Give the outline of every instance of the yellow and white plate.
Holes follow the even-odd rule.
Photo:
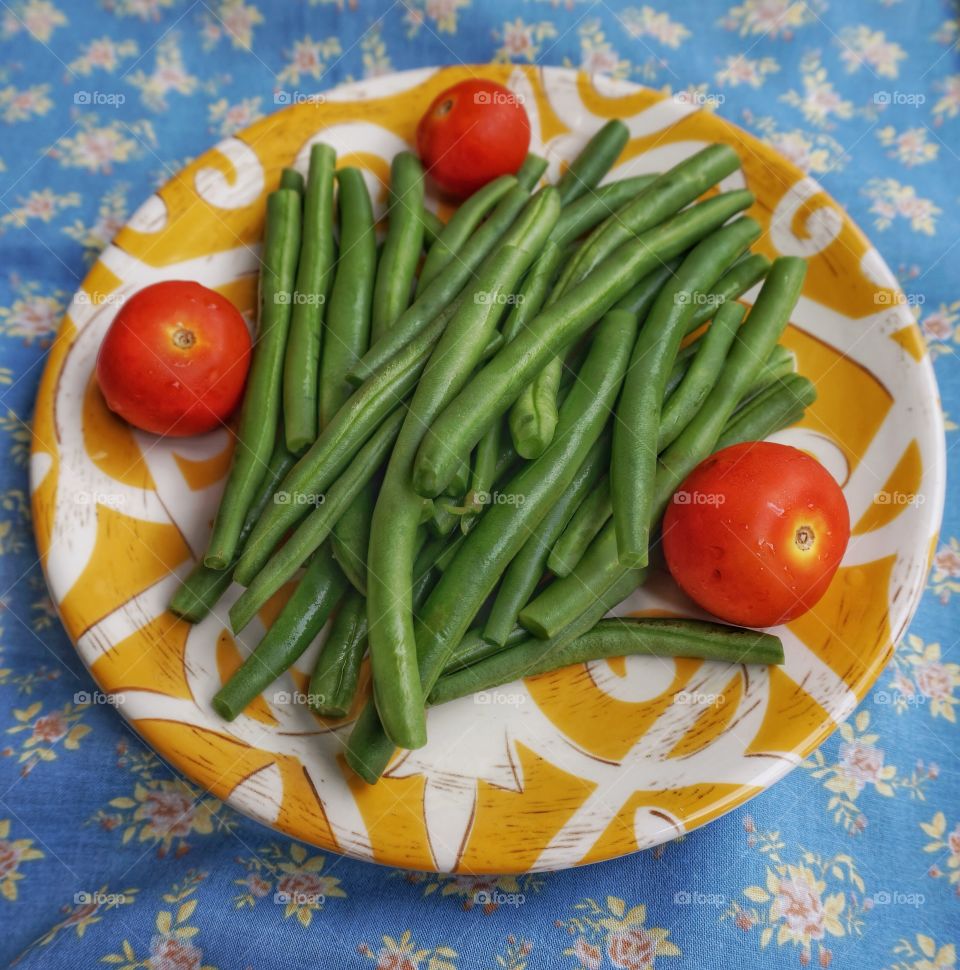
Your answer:
[[[192,780],[237,809],[298,839],[364,859],[426,870],[505,873],[564,867],[619,856],[697,828],[779,780],[850,714],[888,660],[920,597],[944,499],[944,438],[934,376],[918,330],[887,265],[843,210],[813,181],[769,147],[706,110],[651,90],[562,69],[493,67],[411,71],[349,86],[294,104],[215,146],[147,200],[93,266],[64,319],[39,388],[32,455],[33,512],[38,545],[63,623],[94,678],[148,743]],[[209,700],[256,642],[279,607],[280,596],[236,639],[224,619],[237,588],[206,621],[192,628],[164,611],[170,594],[204,549],[232,446],[225,430],[192,440],[162,440],[132,430],[107,412],[93,378],[97,347],[124,296],[162,279],[195,279],[224,293],[246,312],[254,307],[265,196],[292,160],[304,172],[311,143],[320,138],[336,147],[341,163],[363,167],[382,213],[390,157],[412,143],[417,119],[437,92],[473,73],[502,80],[524,99],[533,130],[532,149],[550,157],[552,178],[606,119],[620,117],[632,136],[612,178],[664,169],[712,142],[728,142],[740,152],[743,168],[723,188],[749,186],[758,200],[750,212],[766,230],[757,248],[770,256],[795,253],[810,260],[807,281],[786,339],[820,396],[802,423],[777,437],[814,453],[844,486],[854,536],[830,591],[815,610],[781,630],[788,662],[771,669],[643,658],[595,663],[525,680],[479,699],[467,698],[429,712],[430,744],[395,761],[375,788],[354,779],[342,760],[345,725],[321,722],[292,699],[306,686],[317,643],[271,692],[230,725],[215,716]],[[620,612],[691,609],[665,580],[633,595]]]

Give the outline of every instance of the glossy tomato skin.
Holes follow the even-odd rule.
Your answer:
[[[700,464],[676,492],[664,518],[663,543],[668,566],[677,583],[698,605],[723,620],[743,625],[765,627],[788,621],[808,611],[823,596],[840,563],[849,538],[849,513],[842,491],[828,471],[812,457],[794,448],[769,442],[749,442],[725,448]]]
[[[501,84],[483,79],[469,79],[446,89],[434,100],[418,124],[417,133],[417,149],[425,168],[443,190],[458,198],[464,198],[498,176],[516,173],[525,159],[530,143],[530,124],[525,110],[515,94]]]
[[[249,365],[251,349],[250,334],[240,313],[227,298],[193,281],[166,281],[145,287],[124,302],[105,336],[97,360],[97,378],[108,407],[135,427],[156,434],[179,437],[204,433],[220,426],[240,404]]]

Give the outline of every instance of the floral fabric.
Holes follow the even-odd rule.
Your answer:
[[[577,871],[532,876],[472,879],[388,871],[283,839],[196,791],[144,747],[98,693],[63,634],[45,590],[31,535],[27,485],[30,414],[45,356],[65,305],[91,262],[143,197],[211,143],[275,109],[294,86],[315,91],[346,80],[426,65],[493,61],[576,65],[688,94],[762,136],[826,185],[869,233],[899,277],[930,345],[947,413],[949,470],[956,468],[960,322],[958,180],[960,169],[960,26],[955,5],[931,0],[675,0],[671,2],[444,0],[274,2],[230,0],[6,0],[0,11],[0,492],[0,957],[21,967],[198,970],[318,966],[419,970],[466,968],[652,968],[844,966],[876,970],[952,970],[960,927],[960,777],[956,711],[960,688],[960,514],[950,501],[920,612],[887,671],[852,719],[786,780],[726,818],[659,849]]]

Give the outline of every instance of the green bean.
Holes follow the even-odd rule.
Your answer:
[[[285,477],[279,489],[291,497],[287,503],[275,503],[269,507],[254,528],[237,563],[235,578],[241,584],[248,584],[261,568],[286,531],[307,514],[312,496],[324,492],[347,466],[365,442],[388,415],[392,413],[415,385],[426,363],[427,357],[446,326],[446,319],[442,317],[434,321],[380,371],[354,392],[319,435],[316,441]]]
[[[289,167],[284,167],[281,172],[281,176],[279,184],[280,188],[292,189],[302,195],[304,191],[304,179],[302,174],[296,169]]]
[[[319,407],[320,428],[326,427],[353,390],[345,375],[369,345],[373,292],[376,273],[376,240],[372,205],[365,181],[359,169],[347,168],[338,172],[341,257],[337,264],[327,319],[327,335],[320,376]],[[369,521],[375,497],[375,485],[372,481],[365,484],[353,501],[334,525],[331,543],[332,552],[351,584],[362,592],[365,588],[365,561],[369,530]]]
[[[537,462],[527,464],[502,490],[515,498],[512,503],[492,504],[479,519],[474,529],[465,537],[420,612],[415,625],[416,667],[419,671],[421,696],[428,692],[507,565],[522,547],[529,533],[556,502],[571,481],[606,422],[622,380],[636,332],[636,318],[625,311],[611,311],[599,327],[577,381],[564,402],[560,427],[553,444]],[[360,776],[374,782],[388,761],[394,747],[378,718],[377,707],[368,704],[357,721],[347,744],[347,761]]]
[[[297,455],[315,440],[317,432],[317,409],[318,375],[322,345],[325,304],[333,276],[334,246],[333,224],[335,151],[328,145],[316,143],[311,148],[309,173],[303,205],[302,237],[296,279],[296,291],[290,317],[283,372],[283,411],[284,431],[288,449]]]
[[[705,621],[661,618],[611,618],[598,622],[591,630],[562,647],[544,652],[543,640],[531,639],[502,651],[460,671],[439,678],[429,698],[431,704],[440,704],[460,697],[573,665],[623,656],[681,657],[740,664],[782,664],[784,660],[781,640],[772,634]]]
[[[721,378],[714,386],[700,410],[676,440],[660,457],[656,481],[651,524],[659,520],[676,489],[697,465],[712,453],[737,404],[783,332],[801,289],[805,273],[805,261],[795,257],[782,257],[774,262],[757,299],[727,358]],[[628,583],[631,567],[620,564],[615,529],[611,520],[593,542],[571,575],[551,584],[520,613],[521,624],[539,636],[549,636],[569,625],[573,619],[584,614],[601,592],[621,581]]]
[[[737,410],[743,409],[758,394],[776,382],[795,372],[796,368],[796,360],[792,352],[779,343],[771,352],[761,367],[757,372],[750,386],[738,403]]]
[[[657,466],[657,442],[662,400],[667,380],[693,307],[691,296],[695,289],[709,290],[730,264],[760,233],[760,225],[754,220],[744,217],[718,230],[698,244],[684,260],[673,279],[660,292],[649,313],[634,350],[629,374],[617,406],[611,461],[611,497],[620,559],[625,565],[644,566],[647,560],[651,511]],[[730,304],[731,311],[741,310],[738,304]]]
[[[454,213],[431,246],[421,269],[416,289],[417,296],[458,253],[486,215],[518,182],[513,176],[506,175],[495,179],[469,197]]]
[[[414,393],[399,438],[391,456],[374,511],[368,560],[368,607],[370,623],[369,644],[377,710],[387,735],[398,745],[412,749],[423,745],[426,739],[424,714],[413,627],[413,612],[410,597],[415,541],[422,499],[411,487],[411,473],[416,452],[432,421],[473,372],[503,311],[502,295],[511,293],[545,241],[559,216],[560,205],[556,190],[548,187],[534,195],[476,281],[472,300],[464,300],[435,348]]]
[[[613,166],[629,140],[629,129],[621,120],[613,119],[604,124],[590,139],[557,183],[557,187],[563,203],[568,204],[594,188]]]
[[[534,153],[528,153],[516,175],[517,183],[529,191],[533,191],[538,184],[548,166],[547,160]]]
[[[352,386],[344,379],[347,372],[369,345],[374,281],[376,273],[376,240],[372,205],[364,177],[357,168],[345,168],[336,173],[339,187],[340,257],[336,265],[326,321],[326,341],[320,369],[319,404],[319,424],[324,429],[352,392]]]
[[[350,711],[356,696],[362,659],[366,650],[367,636],[366,604],[363,597],[354,589],[347,591],[333,620],[330,630],[322,647],[308,687],[308,702],[311,709],[320,716],[331,718],[344,718]]]
[[[424,245],[428,248],[433,245],[439,237],[443,229],[444,224],[435,213],[425,208],[420,211],[420,216],[423,227]]]
[[[606,523],[612,513],[609,479],[605,477],[594,490],[586,497],[576,509],[568,524],[551,549],[546,563],[547,567],[554,575],[562,577],[569,575],[583,556],[589,545]]]
[[[748,191],[723,194],[687,209],[669,221],[627,243],[604,261],[591,275],[530,322],[524,330],[479,371],[437,418],[417,457],[413,481],[418,491],[429,496],[440,494],[452,476],[456,457],[470,451],[490,425],[508,409],[519,393],[553,356],[570,344],[657,265],[677,255],[722,224],[734,214],[749,205],[753,197]]]
[[[539,257],[524,279],[515,301],[502,327],[502,332],[506,342],[513,340],[540,311],[544,304],[550,288],[561,264],[564,255],[563,248],[552,238],[546,245],[543,252]]]
[[[736,412],[717,442],[717,450],[742,441],[760,440],[769,434],[791,425],[801,418],[804,412],[816,399],[816,389],[808,379],[800,375],[791,374],[773,384],[756,396],[740,411]],[[763,430],[772,426],[772,430]]]
[[[378,339],[348,376],[353,383],[359,383],[370,377],[411,340],[428,327],[461,292],[476,274],[482,262],[502,243],[504,235],[530,198],[529,192],[517,185],[503,197],[485,221],[462,247],[456,259],[450,262],[404,312],[388,332]]]
[[[609,437],[603,434],[593,445],[568,486],[533,530],[523,546],[507,567],[489,615],[483,628],[483,638],[504,645],[515,627],[518,613],[533,593],[543,573],[551,548],[590,489],[596,487],[604,468],[609,464]]]
[[[466,532],[475,524],[476,516],[481,513],[488,500],[496,480],[497,464],[501,448],[501,437],[502,425],[498,422],[491,426],[478,443],[475,451],[469,487],[464,499],[464,505],[468,511],[464,514],[461,524],[462,529]]]
[[[648,174],[630,177],[603,185],[572,203],[564,205],[553,236],[553,241],[563,248],[584,233],[589,231],[628,201],[634,198],[656,180],[657,174]]]
[[[266,225],[261,272],[259,329],[240,417],[232,463],[204,561],[209,568],[225,569],[233,560],[244,521],[267,469],[267,463],[274,447],[281,402],[283,361],[288,329],[300,240],[301,197],[291,189],[280,189],[268,195]]]
[[[698,343],[698,348],[679,386],[667,399],[661,410],[657,449],[658,453],[674,441],[699,409],[710,390],[718,379],[728,352],[736,336],[737,330],[746,310],[737,303],[725,303],[721,307],[702,339]]]
[[[199,561],[171,598],[168,608],[174,614],[190,623],[197,623],[206,617],[223,594],[233,581],[233,567],[215,571]],[[265,477],[260,483],[258,493],[247,515],[238,540],[238,547],[242,549],[246,540],[263,511],[269,503],[278,484],[297,460],[287,449],[283,435],[277,435]]]
[[[230,609],[231,626],[235,633],[241,631],[266,601],[291,578],[306,560],[328,537],[334,524],[349,506],[364,484],[369,481],[386,458],[398,434],[403,418],[403,409],[399,409],[390,416],[364,445],[346,470],[329,488],[323,498],[256,575]],[[278,492],[276,498],[284,497],[282,492]]]
[[[526,640],[529,636],[523,628],[515,627],[510,631],[504,643],[497,643],[485,638],[479,627],[473,627],[466,633],[457,648],[456,655],[450,658],[444,667],[441,677],[476,663]]]
[[[562,292],[581,281],[615,250],[634,236],[656,225],[680,210],[739,167],[740,163],[736,152],[727,145],[711,145],[675,166],[661,175],[641,194],[611,215],[592,232],[565,273],[560,285]]]
[[[767,257],[761,254],[751,253],[738,260],[718,281],[710,294],[695,293],[693,297],[695,308],[688,321],[687,334],[692,333],[713,317],[722,304],[737,299],[752,287],[763,280],[769,271],[771,263]]]
[[[411,152],[403,151],[396,154],[392,161],[388,227],[376,274],[371,321],[372,337],[375,341],[392,326],[409,304],[423,241],[423,222],[420,214],[423,210],[424,188],[424,172],[418,157]]]
[[[346,588],[346,581],[324,547],[314,556],[289,599],[258,646],[220,689],[212,700],[213,709],[225,720],[232,721],[267,687],[294,664],[320,632]]]

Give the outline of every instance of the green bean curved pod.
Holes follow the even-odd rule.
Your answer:
[[[237,563],[235,577],[240,584],[249,584],[286,532],[308,513],[311,496],[324,492],[344,469],[385,418],[394,411],[416,384],[432,348],[445,328],[447,320],[440,318],[434,322],[363,385],[354,392],[319,435],[316,441],[284,478],[277,491],[284,493],[288,501],[272,503],[256,524]]]
[[[613,166],[629,139],[629,130],[623,122],[617,119],[612,119],[602,126],[590,139],[557,183],[557,187],[564,204],[571,203],[596,186]]]
[[[515,626],[510,631],[503,644],[485,638],[479,627],[474,627],[467,632],[457,648],[456,655],[450,658],[444,668],[441,678],[447,674],[479,662],[509,647],[525,641],[528,637],[527,631]]]
[[[280,189],[270,194],[267,201],[267,212],[261,271],[259,327],[238,427],[236,444],[226,485],[216,517],[204,562],[209,568],[224,569],[233,561],[244,521],[266,472],[276,436],[281,404],[284,354],[287,339],[300,243],[301,197],[292,189]]]
[[[333,275],[334,251],[334,172],[337,153],[329,146],[318,142],[312,146],[306,192],[303,201],[302,234],[296,278],[296,291],[292,308],[284,361],[283,386],[283,411],[284,431],[288,449],[299,454],[315,440],[317,432],[317,408],[318,376],[323,338],[324,311]]]
[[[624,204],[634,198],[656,180],[657,174],[649,174],[630,177],[606,184],[564,206],[554,232],[553,240],[560,248],[564,248],[584,233],[590,231]]]
[[[488,690],[527,677],[534,676],[572,665],[623,656],[681,657],[739,664],[782,664],[784,659],[782,643],[779,638],[771,634],[704,621],[654,618],[611,618],[597,623],[592,630],[561,647],[545,650],[543,640],[529,639],[461,670],[441,677],[430,694],[430,704],[439,704],[483,690]]]
[[[799,296],[806,270],[805,261],[795,257],[782,257],[774,262],[757,299],[728,355],[721,378],[711,391],[701,409],[673,444],[661,454],[656,480],[651,525],[659,520],[676,489],[697,465],[713,452],[738,403],[779,340]],[[611,519],[593,542],[572,574],[551,584],[520,613],[520,622],[536,635],[543,636],[562,629],[574,619],[586,613],[601,591],[621,581],[629,585],[630,568],[619,563],[616,532]]]
[[[387,332],[377,339],[347,377],[355,384],[366,380],[435,320],[456,298],[471,283],[484,259],[502,243],[504,236],[530,198],[530,193],[517,185],[503,197],[488,217],[464,245],[458,254],[424,289]]]
[[[540,181],[548,166],[547,159],[534,153],[528,153],[516,175],[517,183],[528,190],[533,191]],[[561,195],[561,203],[563,200]]]
[[[590,449],[570,483],[552,507],[533,530],[523,546],[507,567],[483,629],[483,638],[495,643],[505,644],[516,625],[519,611],[529,600],[543,574],[551,548],[591,489],[596,486],[609,462],[609,437],[603,434]]]
[[[590,494],[586,496],[574,512],[567,526],[551,548],[546,566],[555,575],[561,577],[569,575],[583,556],[586,550],[612,514],[609,479],[605,477]]]
[[[697,289],[709,291],[725,270],[760,234],[761,227],[755,220],[745,217],[717,230],[698,244],[684,260],[674,276],[659,293],[640,332],[631,362],[631,368],[617,407],[611,459],[611,497],[620,559],[625,565],[644,566],[647,560],[654,487],[657,471],[658,439],[662,401],[667,380],[693,309],[692,294]],[[738,304],[728,304],[731,313],[742,312]]]
[[[744,395],[738,403],[737,411],[741,410],[747,406],[755,396],[777,382],[796,371],[796,359],[793,352],[779,343],[772,351],[757,373]]]
[[[212,703],[214,710],[226,720],[233,720],[274,681],[292,666],[320,632],[346,588],[346,581],[325,547],[314,556],[289,599],[257,647],[214,696]]]
[[[816,389],[808,379],[800,375],[791,374],[772,384],[758,395],[741,411],[736,412],[717,442],[716,450],[741,442],[759,440],[796,422],[816,399]]]
[[[379,487],[377,481],[371,480],[362,487],[349,506],[334,525],[332,530],[331,543],[332,554],[352,586],[361,594],[366,595],[366,564],[372,515]]]
[[[698,343],[698,348],[680,384],[666,400],[661,410],[657,449],[658,453],[674,441],[700,408],[704,400],[721,373],[726,356],[736,336],[737,330],[745,314],[745,308],[735,303],[724,303],[717,313],[702,339]]]
[[[563,250],[552,238],[546,245],[543,252],[523,280],[515,301],[502,327],[502,332],[505,342],[512,341],[525,327],[527,322],[535,317],[543,306],[550,288],[563,259]]]
[[[391,182],[387,232],[377,269],[371,321],[372,337],[374,341],[392,326],[409,304],[423,242],[424,174],[419,158],[411,152],[403,151],[394,156],[391,166]]]
[[[456,210],[431,246],[420,272],[416,290],[417,296],[458,253],[486,215],[508,192],[518,184],[515,177],[507,175],[495,179],[473,194]]]
[[[717,311],[724,303],[736,300],[752,287],[762,281],[769,271],[771,263],[767,257],[761,254],[752,253],[742,258],[727,271],[716,284],[709,294],[695,293],[694,298],[695,308],[688,322],[687,333],[692,333],[713,317]]]
[[[233,581],[233,568],[214,570],[199,562],[178,588],[171,599],[167,609],[188,622],[197,623],[206,617]],[[297,460],[287,449],[283,435],[277,435],[274,447],[264,479],[260,484],[258,494],[247,515],[238,540],[238,546],[241,550],[246,540],[263,511],[269,503],[278,484]]]
[[[283,167],[279,184],[280,188],[292,189],[302,195],[304,191],[305,183],[302,174],[294,168]]]
[[[240,632],[269,598],[294,576],[297,570],[329,536],[333,526],[366,483],[370,481],[387,456],[397,436],[404,416],[402,409],[397,409],[364,445],[344,472],[330,487],[323,496],[323,502],[315,505],[310,513],[256,575],[230,609],[231,626],[234,632]]]
[[[525,330],[504,346],[444,409],[431,428],[432,433],[420,447],[413,476],[417,490],[426,495],[439,495],[450,480],[455,466],[454,457],[470,451],[485,431],[509,408],[520,392],[551,358],[581,335],[640,280],[661,263],[678,255],[751,203],[753,196],[748,192],[740,191],[719,195],[682,212],[674,218],[627,243],[596,268],[592,275],[530,321]]]
[[[331,718],[343,718],[350,712],[356,696],[362,660],[366,650],[367,635],[366,605],[363,597],[354,588],[344,595],[321,650],[308,686],[308,703],[311,709],[320,716]]]
[[[417,616],[415,627],[416,658],[415,669],[419,670],[421,695],[428,693],[450,656],[511,559],[520,551],[530,532],[555,503],[571,481],[606,422],[627,365],[637,326],[634,315],[618,310],[607,315],[596,334],[577,381],[564,402],[560,428],[551,447],[537,462],[528,464],[502,488],[503,493],[518,496],[515,502],[491,505],[464,539]],[[392,743],[369,704],[354,726],[347,745],[347,761],[358,774],[369,781],[377,779],[392,751]]]
[[[724,145],[711,145],[663,173],[641,194],[611,215],[591,233],[561,281],[563,290],[582,281],[608,256],[632,237],[658,224],[683,208],[740,167],[739,157],[731,147]]]
[[[500,246],[484,264],[472,292],[473,298],[462,302],[433,351],[407,409],[407,415],[387,467],[373,515],[368,561],[368,594],[369,644],[376,705],[384,730],[394,743],[407,748],[420,747],[427,741],[411,600],[412,572],[422,499],[412,488],[412,465],[420,443],[429,432],[430,422],[471,376],[503,311],[502,294],[512,294],[520,278],[544,244],[559,215],[560,205],[556,191],[549,187],[534,195]]]

